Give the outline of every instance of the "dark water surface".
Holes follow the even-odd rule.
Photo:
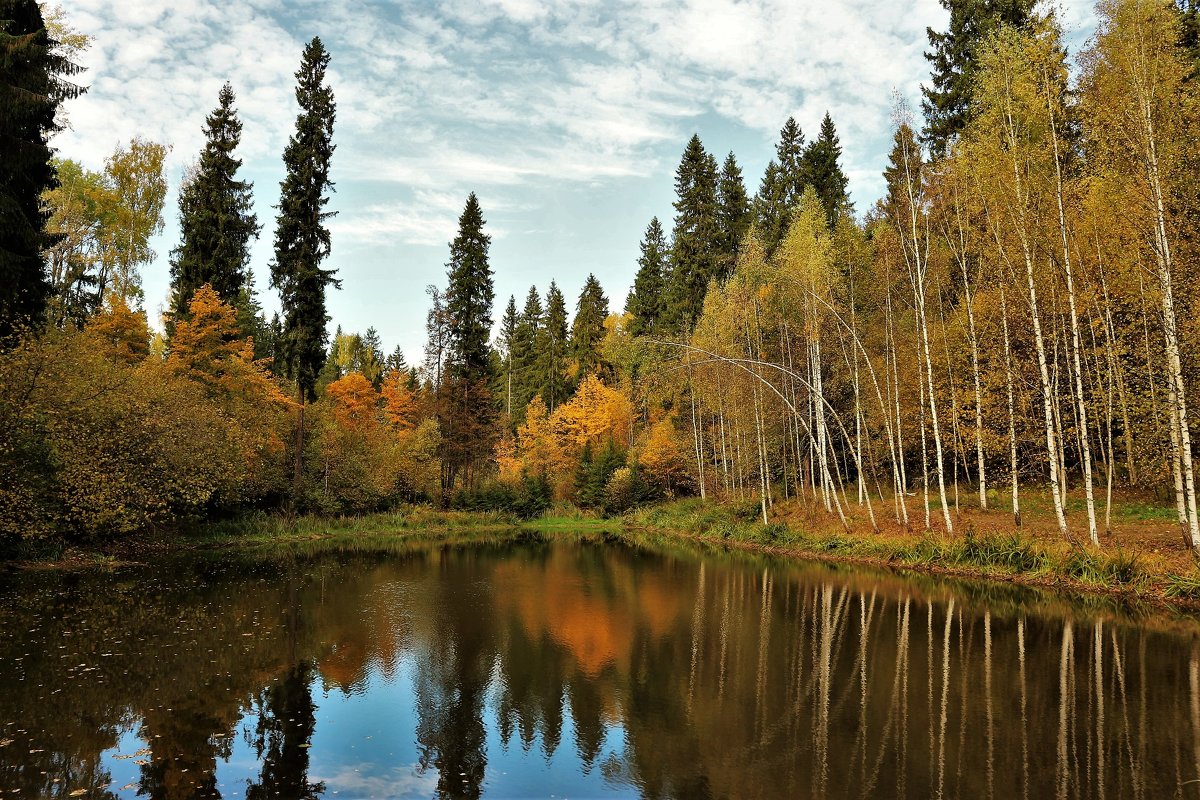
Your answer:
[[[1200,795],[1200,646],[1190,622],[1076,609],[1038,595],[729,555],[631,545],[528,538],[458,545],[407,545],[393,553],[329,552],[284,558],[235,556],[174,561],[167,566],[76,574],[27,574],[0,579],[0,797],[284,798],[451,797],[773,797],[1150,798]]]

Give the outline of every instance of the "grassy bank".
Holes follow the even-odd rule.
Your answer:
[[[399,539],[423,542],[442,540],[466,541],[524,532],[568,532],[620,533],[621,520],[603,519],[568,506],[552,508],[546,515],[527,521],[510,514],[435,510],[427,506],[408,506],[385,512],[348,516],[294,515],[263,512],[250,513],[223,520],[199,522],[102,542],[67,542],[53,537],[8,543],[0,555],[0,564],[15,568],[80,567],[150,561],[171,554],[190,551],[230,549],[289,552],[309,543],[340,547],[387,549]]]
[[[1200,606],[1200,573],[1183,545],[1165,546],[1156,508],[1137,508],[1128,522],[1099,549],[1070,545],[1034,522],[1018,535],[997,511],[994,519],[966,518],[953,536],[916,534],[893,525],[876,534],[861,519],[847,532],[825,517],[803,515],[797,506],[779,506],[776,524],[761,524],[756,503],[713,503],[691,499],[644,508],[617,519],[603,519],[568,506],[556,507],[542,517],[527,521],[508,514],[446,511],[416,505],[376,514],[336,517],[258,513],[100,544],[68,546],[54,541],[28,542],[7,555],[11,566],[80,566],[149,561],[179,551],[239,549],[261,553],[300,553],[333,548],[393,550],[433,542],[493,541],[526,533],[633,535],[646,532],[678,542],[699,542],[786,557],[887,566],[928,573],[988,579],[1075,592],[1102,593],[1194,608]]]
[[[1200,607],[1200,572],[1192,565],[1181,571],[1179,559],[1162,556],[1156,547],[1113,547],[1097,549],[1011,532],[976,533],[968,527],[965,533],[947,536],[937,534],[917,535],[896,528],[883,533],[808,528],[794,523],[764,524],[757,519],[758,507],[752,504],[718,504],[687,500],[639,510],[624,518],[626,529],[656,532],[694,540],[792,557],[883,565],[925,572],[993,579],[1066,590],[1124,595],[1158,602]]]

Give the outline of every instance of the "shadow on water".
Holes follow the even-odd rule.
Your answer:
[[[310,542],[279,551],[237,551],[175,560],[161,568],[8,576],[0,586],[0,784],[4,797],[299,798],[563,794],[659,797],[1200,797],[1200,648],[1196,624],[1103,603],[1080,606],[1040,592],[800,563],[678,546],[650,539],[548,537],[530,534],[478,534],[469,542],[404,538]]]

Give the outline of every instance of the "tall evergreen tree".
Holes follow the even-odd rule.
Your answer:
[[[902,219],[911,201],[907,196],[908,186],[921,187],[924,164],[915,134],[907,121],[898,126],[893,138],[894,143],[889,155],[889,162],[884,171],[885,185],[885,195],[881,202],[890,219]]]
[[[514,423],[523,420],[526,407],[532,398],[540,391],[541,385],[538,369],[538,339],[543,323],[544,311],[539,293],[535,286],[531,286],[529,290],[515,329],[513,339],[513,362],[514,378],[513,405]]]
[[[356,355],[356,369],[364,375],[372,384],[377,391],[381,388],[385,371],[385,363],[381,340],[377,330],[373,326],[368,328],[364,335],[358,339],[358,351]]]
[[[536,347],[537,357],[537,369],[540,385],[538,391],[547,407],[552,412],[559,405],[566,401],[570,390],[567,372],[569,346],[567,314],[565,298],[553,280],[547,294],[545,320],[538,332]]]
[[[511,420],[513,412],[513,398],[515,371],[515,364],[514,360],[517,332],[520,320],[515,301],[515,295],[510,297],[500,324],[499,342],[503,358],[502,394],[506,416]]]
[[[459,232],[450,246],[451,254],[448,270],[446,305],[450,320],[450,339],[449,364],[451,372],[458,378],[478,378],[488,367],[489,340],[492,323],[491,311],[494,300],[493,274],[488,261],[490,237],[483,232],[484,219],[476,195],[471,192],[459,220]]]
[[[391,353],[385,358],[385,372],[389,374],[394,372],[407,374],[409,370],[409,366],[403,353],[398,344]]]
[[[951,143],[962,131],[969,119],[980,44],[987,35],[1002,24],[1021,26],[1026,24],[1036,0],[940,0],[941,5],[951,13],[946,32],[939,32],[927,27],[927,35],[931,50],[924,53],[931,66],[931,85],[922,87],[922,107],[926,121],[922,139],[933,157],[940,158],[948,154]]]
[[[800,127],[793,117],[789,117],[780,131],[780,140],[776,148],[776,156],[779,166],[783,190],[783,200],[787,208],[794,208],[799,202],[807,185],[812,181],[808,169],[808,163],[805,157],[805,137]]]
[[[605,324],[609,311],[609,302],[600,284],[593,274],[589,274],[578,300],[576,313],[571,327],[571,346],[572,354],[578,366],[578,379],[582,381],[587,375],[598,372],[602,364],[601,345],[606,333]]]
[[[739,246],[751,222],[750,206],[741,169],[731,151],[724,162],[718,183],[718,200],[717,217],[719,232],[718,246],[720,262],[717,278],[723,281],[732,272]]]
[[[0,4],[0,191],[0,340],[8,339],[17,326],[40,322],[50,293],[44,254],[56,241],[45,229],[50,211],[41,203],[42,193],[57,186],[49,139],[60,127],[55,118],[62,101],[76,96],[84,90],[64,79],[79,73],[80,68],[55,51],[57,43],[48,34],[39,5],[35,0],[7,0]]]
[[[798,203],[806,187],[811,181],[805,156],[805,136],[793,117],[789,117],[781,129],[779,142],[776,146],[776,157],[768,165],[753,204],[754,220],[767,255],[771,255],[784,237],[790,222],[790,212]]]
[[[333,214],[325,210],[333,185],[330,179],[331,158],[335,148],[332,138],[336,109],[333,91],[324,83],[329,57],[319,38],[314,38],[305,48],[297,75],[296,99],[301,110],[283,156],[286,175],[282,183],[274,246],[275,258],[271,265],[272,283],[279,291],[284,318],[279,347],[284,374],[296,381],[300,406],[295,445],[294,478],[297,487],[301,477],[303,442],[303,405],[308,400],[315,399],[315,383],[324,359],[327,317],[325,295],[327,286],[341,287],[334,271],[320,268],[332,249],[330,233],[323,223]]]
[[[494,410],[490,387],[491,371],[490,335],[494,297],[493,275],[488,259],[490,236],[483,232],[485,221],[476,195],[471,193],[460,216],[458,233],[450,245],[446,307],[448,322],[447,378],[442,390],[448,393],[439,420],[443,434],[443,490],[448,493],[455,488],[460,474],[469,485],[477,476],[476,464],[486,459],[489,450],[488,443],[493,437]]]
[[[238,328],[243,336],[252,339],[255,359],[272,358],[275,347],[273,331],[255,291],[252,272],[247,270],[245,282],[239,291],[236,301],[234,305],[237,313]]]
[[[252,208],[252,185],[235,177],[243,161],[233,154],[240,142],[243,126],[234,107],[234,91],[227,82],[219,92],[218,105],[207,118],[204,126],[205,144],[194,172],[181,188],[179,199],[181,242],[171,253],[171,306],[167,332],[173,330],[175,321],[184,318],[195,290],[208,283],[225,302],[234,302],[247,282],[251,240],[258,238],[260,228]]]
[[[672,332],[681,333],[690,331],[699,317],[710,281],[716,276],[719,263],[717,246],[719,234],[717,219],[717,165],[715,160],[704,148],[698,135],[693,135],[686,148],[676,172],[676,213],[672,241],[670,280],[665,317]]]
[[[841,147],[833,121],[827,111],[823,119],[818,138],[811,143],[805,152],[805,160],[810,180],[825,211],[827,223],[832,231],[839,211],[848,203],[848,180],[840,165]]]
[[[669,250],[665,235],[658,218],[654,217],[649,224],[640,246],[641,253],[638,259],[638,268],[633,286],[626,301],[625,310],[632,315],[631,332],[634,336],[655,334],[660,329],[659,321],[665,307],[666,280],[668,271]]]
[[[782,171],[777,161],[772,159],[768,163],[756,194],[752,202],[752,216],[762,244],[768,256],[782,239],[788,216],[788,209]]]

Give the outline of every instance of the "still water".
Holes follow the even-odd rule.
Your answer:
[[[524,537],[456,545],[432,543],[398,546],[394,552],[322,552],[284,558],[235,556],[173,561],[165,567],[11,576],[0,580],[0,797],[174,798],[641,797],[1155,798],[1200,796],[1200,642],[1190,622],[1069,607],[1040,595],[658,546]]]

